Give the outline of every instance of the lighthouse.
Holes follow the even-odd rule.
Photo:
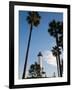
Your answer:
[[[41,74],[42,76],[42,71],[43,67],[42,64],[42,60],[43,56],[41,52],[39,52],[37,56],[38,56],[38,63],[40,66],[41,70]]]

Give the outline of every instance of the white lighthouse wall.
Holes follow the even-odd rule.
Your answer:
[[[42,56],[39,56],[38,59],[38,64],[40,64],[41,69],[43,67],[42,64],[43,60],[42,62]]]

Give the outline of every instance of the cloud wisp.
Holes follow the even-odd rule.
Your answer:
[[[51,51],[44,51],[42,52],[43,58],[43,60],[47,62],[49,64],[55,66],[57,66],[56,62],[56,58],[53,56]]]

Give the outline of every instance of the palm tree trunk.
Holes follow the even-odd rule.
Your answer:
[[[60,55],[58,54],[59,59],[59,63],[60,71],[60,75],[62,78],[62,74],[60,62]]]
[[[60,77],[62,77],[61,69],[60,62],[60,56],[58,51],[58,59],[59,67]],[[56,34],[56,39],[57,47],[59,47],[58,42],[58,34]]]
[[[32,24],[31,24],[29,37],[28,42],[26,54],[24,67],[22,78],[23,80],[25,78],[26,70],[28,57],[30,44],[32,32]]]
[[[63,61],[62,59],[61,70],[62,75],[63,73]]]
[[[57,67],[58,77],[59,77],[60,73],[59,75],[59,70],[58,61],[58,57],[56,56]]]

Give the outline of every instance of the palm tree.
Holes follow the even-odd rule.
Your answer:
[[[48,31],[52,37],[53,36],[56,40],[56,44],[58,48],[59,46],[59,40],[60,28],[61,28],[59,20],[57,23],[54,19],[49,25],[49,27]],[[61,78],[62,77],[60,64],[60,56],[58,52],[58,54],[59,65],[60,73]]]
[[[30,26],[30,30],[28,42],[26,53],[25,61],[23,73],[22,78],[23,80],[25,77],[26,70],[27,64],[28,56],[30,45],[31,38],[33,26],[37,27],[39,25],[40,21],[40,18],[42,17],[40,17],[38,12],[37,12],[31,11],[33,12],[28,12],[27,21]]]
[[[58,76],[60,76],[59,69],[58,57],[58,52],[60,56],[61,52],[60,49],[55,46],[55,48],[54,46],[52,50],[51,50],[53,55],[56,57],[57,66]]]

